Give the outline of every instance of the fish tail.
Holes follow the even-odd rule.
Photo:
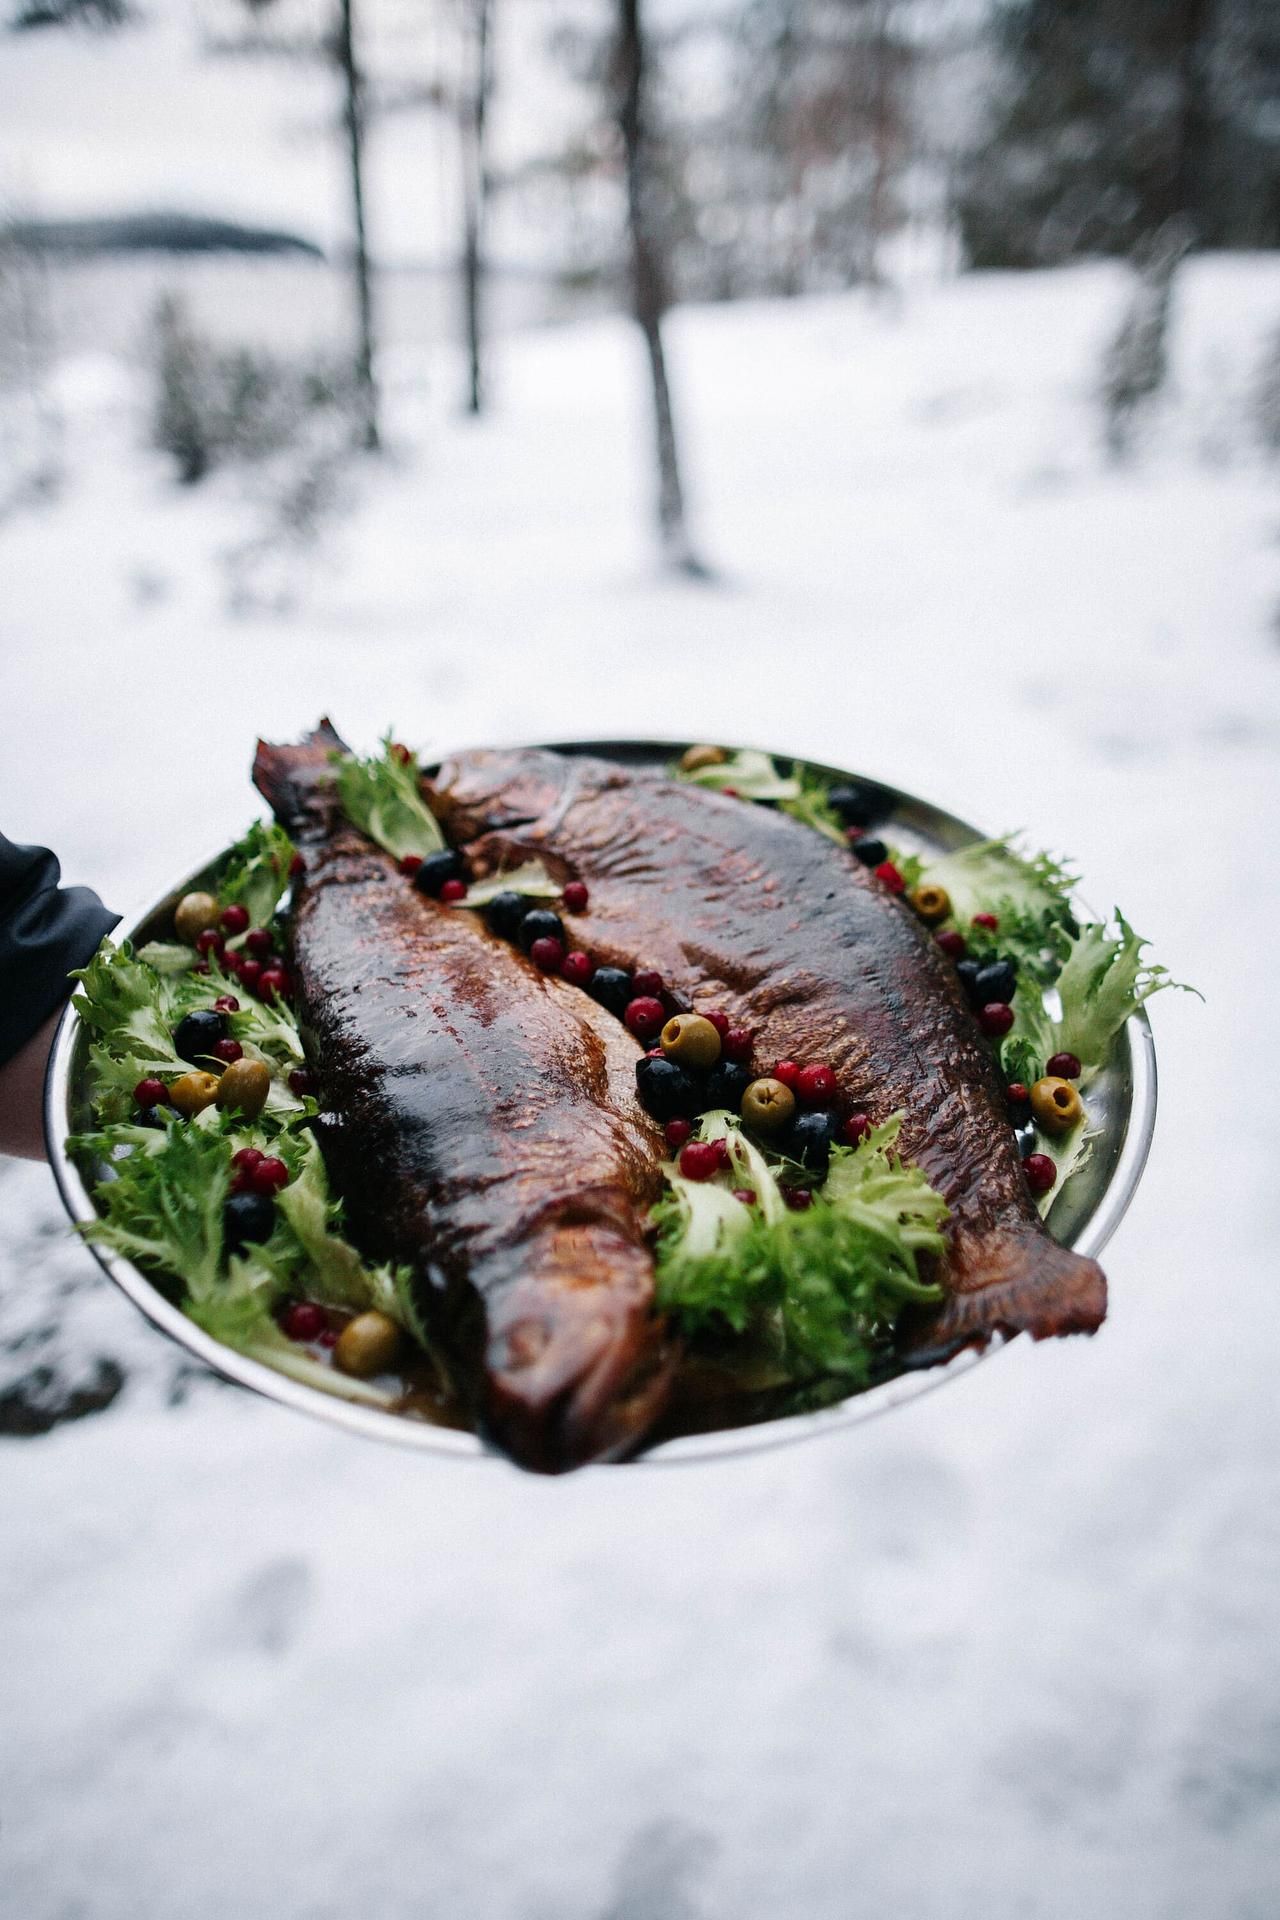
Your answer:
[[[328,830],[331,823],[334,801],[331,754],[349,751],[326,717],[298,744],[273,744],[259,739],[253,766],[253,781],[280,823],[296,838],[309,838]]]
[[[1096,1331],[1107,1314],[1106,1280],[1098,1264],[1035,1233],[1023,1236],[988,1235],[953,1250],[947,1273],[948,1296],[943,1305],[927,1317],[916,1315],[903,1323],[901,1356],[911,1368],[933,1365],[966,1347],[984,1345],[993,1337],[1009,1338],[1024,1332],[1034,1340]]]

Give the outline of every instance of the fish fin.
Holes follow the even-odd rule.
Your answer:
[[[1028,1333],[1034,1340],[1096,1331],[1106,1315],[1107,1291],[1104,1274],[1096,1262],[1060,1246],[1034,1229],[1025,1236],[994,1235],[978,1239],[953,1252],[948,1274],[949,1290],[945,1303],[927,1317],[915,1316],[902,1327],[901,1356],[909,1367],[929,1367],[965,1347],[984,1346],[993,1338]]]
[[[309,831],[324,830],[331,822],[335,797],[330,755],[348,750],[326,716],[300,743],[284,745],[258,741],[253,768],[253,783],[268,802],[279,822],[296,837],[306,837]]]

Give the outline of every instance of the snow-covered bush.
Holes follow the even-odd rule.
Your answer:
[[[182,484],[196,484],[213,466],[262,461],[308,442],[322,418],[325,438],[331,440],[335,421],[341,434],[349,417],[352,384],[326,366],[298,365],[244,346],[225,350],[196,331],[180,298],[168,293],[159,300],[153,317],[150,356],[154,383],[151,424],[152,443],[172,457]]]

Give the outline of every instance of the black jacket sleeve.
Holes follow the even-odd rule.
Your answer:
[[[0,835],[0,1066],[14,1056],[70,994],[69,971],[86,965],[104,936],[119,922],[92,891],[83,887],[59,888],[60,866],[53,853],[41,847],[17,845]]]

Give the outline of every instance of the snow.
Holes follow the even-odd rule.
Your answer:
[[[762,1920],[904,1913],[916,1920],[1259,1920],[1275,1911],[1280,1741],[1274,1599],[1280,1568],[1273,1173],[1265,1134],[1245,1121],[1275,1044],[1273,845],[1277,733],[1277,494],[1249,436],[1247,396],[1280,307],[1280,261],[1197,260],[1177,292],[1171,385],[1130,468],[1104,467],[1093,389],[1127,292],[1118,268],[961,280],[894,303],[860,298],[681,313],[670,331],[699,545],[718,573],[711,586],[657,576],[646,539],[647,443],[638,345],[615,320],[503,342],[491,419],[461,421],[452,359],[402,347],[389,356],[390,455],[356,479],[317,556],[287,561],[287,611],[229,596],[225,556],[255,524],[256,498],[229,476],[183,494],[141,444],[134,370],[105,355],[57,370],[67,481],[57,501],[0,523],[0,818],[128,910],[244,826],[253,735],[296,731],[325,710],[360,744],[388,722],[425,747],[495,738],[666,732],[761,741],[884,774],[993,829],[1019,825],[1076,856],[1095,904],[1119,900],[1173,970],[1205,993],[1156,1003],[1163,1109],[1149,1174],[1108,1256],[1113,1314],[1095,1341],[1012,1347],[942,1391],[846,1436],[717,1465],[594,1471],[559,1484],[356,1441],[183,1370],[65,1234],[47,1171],[0,1167],[0,1340],[11,1376],[45,1355],[72,1380],[108,1355],[130,1375],[109,1411],[5,1446],[0,1571],[0,1913],[26,1920],[481,1915],[487,1920]]]

